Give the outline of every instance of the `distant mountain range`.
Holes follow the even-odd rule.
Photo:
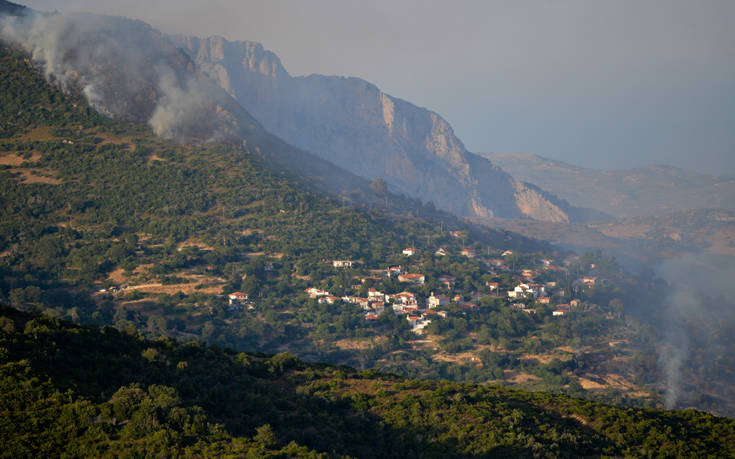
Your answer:
[[[609,221],[611,216],[628,217],[664,214],[689,209],[718,207],[735,210],[735,178],[718,178],[663,166],[654,166],[622,171],[595,171],[532,155],[477,155],[467,151],[448,123],[437,114],[389,95],[362,79],[318,75],[291,77],[277,56],[254,42],[230,42],[220,37],[201,38],[165,35],[141,21],[86,14],[37,14],[11,3],[0,1],[0,11],[14,15],[26,13],[24,20],[6,19],[0,23],[0,38],[21,46],[42,66],[48,78],[64,89],[82,91],[93,106],[103,113],[151,125],[157,134],[186,143],[222,142],[243,145],[266,156],[348,202],[358,202],[370,192],[369,182],[382,177],[391,192],[434,204],[436,208],[479,221],[501,218],[566,223]]]
[[[690,209],[704,209],[719,208],[735,210],[735,176],[717,177],[667,166],[655,165],[623,170],[600,170],[588,169],[531,154],[487,154],[486,156],[519,180],[531,182],[577,206],[593,208],[617,217],[632,217],[663,214]]]

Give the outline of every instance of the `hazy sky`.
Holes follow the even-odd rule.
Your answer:
[[[433,110],[448,120],[469,150],[477,152],[530,152],[588,167],[621,168],[653,163],[668,164],[716,174],[735,174],[735,0],[691,0],[527,1],[337,0],[238,0],[33,0],[25,3],[38,9],[85,10],[139,18],[165,31],[203,36],[217,34],[232,40],[256,40],[278,55],[292,76],[314,73],[358,76],[374,83],[387,93]]]

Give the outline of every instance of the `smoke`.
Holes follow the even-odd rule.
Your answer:
[[[50,14],[32,13],[22,17],[0,17],[0,39],[23,49],[42,70],[47,80],[66,92],[79,91],[96,110],[107,115],[149,124],[157,135],[185,142],[201,142],[227,140],[242,137],[241,121],[251,122],[246,112],[218,89],[198,75],[191,60],[157,31],[141,21],[82,13],[60,13]]]
[[[732,300],[735,280],[735,263],[732,257],[709,254],[699,254],[665,260],[658,268],[656,274],[667,282],[669,288],[664,303],[662,327],[665,343],[659,361],[665,380],[665,408],[675,408],[685,395],[691,398],[701,395],[701,391],[712,387],[718,378],[726,373],[716,366],[723,363],[721,358],[728,353],[730,336],[735,328],[735,305]],[[686,390],[687,375],[695,374],[708,375],[708,383],[691,389],[700,394]]]
[[[207,92],[197,80],[189,80],[182,86],[178,84],[174,75],[170,72],[166,72],[159,80],[159,85],[162,95],[149,120],[150,125],[156,134],[162,137],[172,139],[180,139],[186,137],[192,126],[202,125],[207,123],[206,119],[201,116],[207,106]],[[215,138],[211,138],[207,141],[216,140]]]

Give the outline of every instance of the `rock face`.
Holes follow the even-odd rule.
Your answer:
[[[199,70],[235,98],[270,132],[299,148],[309,151],[347,170],[369,179],[384,178],[392,191],[433,202],[437,207],[462,216],[481,217],[533,218],[560,222],[569,220],[569,214],[562,204],[551,202],[543,192],[514,179],[487,159],[467,151],[448,123],[437,114],[381,92],[377,87],[361,79],[315,75],[300,77],[290,76],[276,55],[254,42],[230,42],[220,37],[201,38],[171,37],[195,62]]]

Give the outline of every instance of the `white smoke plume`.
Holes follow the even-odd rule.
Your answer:
[[[104,114],[149,123],[156,134],[169,139],[200,142],[240,137],[239,122],[246,112],[237,108],[221,91],[198,76],[190,59],[159,33],[141,21],[82,13],[57,13],[51,14],[31,13],[23,17],[0,16],[0,39],[24,50],[41,69],[48,80],[64,91],[80,91],[94,108]]]
[[[685,392],[686,380],[685,373],[695,371],[701,374],[711,372],[717,376],[719,370],[711,365],[719,361],[728,351],[727,339],[735,329],[735,263],[732,257],[718,256],[711,254],[698,254],[664,261],[657,270],[657,275],[667,281],[669,291],[664,301],[663,322],[664,351],[660,354],[659,362],[665,378],[665,408],[676,408]],[[706,384],[698,389],[705,389]]]

